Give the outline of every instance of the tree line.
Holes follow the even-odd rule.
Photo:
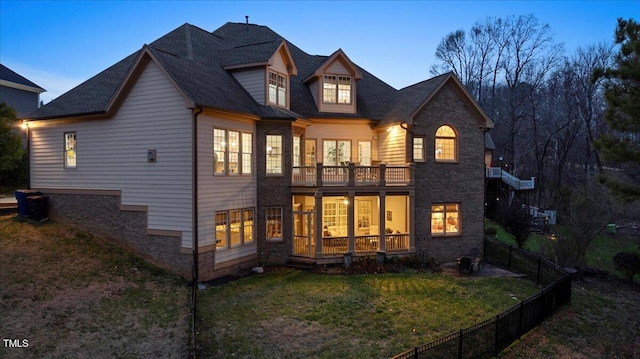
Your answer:
[[[430,68],[433,75],[451,71],[458,76],[496,124],[491,133],[497,148],[494,154],[495,166],[501,165],[522,179],[536,178],[535,205],[548,207],[561,200],[563,188],[571,187],[577,182],[585,182],[603,169],[601,157],[592,144],[606,129],[605,117],[604,78],[592,81],[594,70],[611,66],[614,58],[614,43],[600,43],[587,45],[567,54],[562,43],[555,42],[551,26],[542,23],[533,16],[488,17],[477,22],[468,30],[457,30],[446,35],[439,44],[436,51],[437,63]],[[505,160],[500,164],[496,159],[501,157]]]

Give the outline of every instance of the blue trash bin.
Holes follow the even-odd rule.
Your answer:
[[[43,195],[40,192],[28,190],[17,190],[15,193],[15,197],[17,201],[18,209],[18,217],[29,217],[29,208],[28,204],[27,197],[34,196],[39,196]]]

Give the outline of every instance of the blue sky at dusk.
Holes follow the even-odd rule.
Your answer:
[[[459,29],[468,30],[475,22],[483,20],[488,16],[502,17],[532,14],[542,22],[549,24],[555,36],[555,42],[564,42],[567,56],[577,49],[600,42],[612,42],[617,17],[640,19],[640,1],[409,1],[405,2],[327,1],[317,2],[305,1],[259,2],[239,1],[22,1],[0,0],[0,62],[48,90],[40,96],[45,103],[58,96],[186,22],[211,32],[227,22],[244,22],[247,14],[251,23],[267,26],[310,54],[329,55],[340,47],[356,63],[392,86],[401,88],[431,77],[429,70],[435,59],[436,46],[446,34]]]

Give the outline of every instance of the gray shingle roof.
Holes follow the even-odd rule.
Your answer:
[[[31,87],[42,90],[42,92],[46,91],[46,90],[29,80],[10,69],[4,65],[0,64],[0,80],[4,80],[18,84]]]
[[[308,85],[302,81],[317,70],[328,57],[308,54],[292,44],[287,44],[299,75],[290,77],[290,111],[257,103],[251,96],[224,67],[266,62],[285,39],[267,27],[250,24],[228,23],[213,32],[208,32],[189,24],[185,24],[163,36],[49,103],[30,115],[31,119],[43,119],[105,113],[110,102],[142,51],[148,51],[165,69],[186,96],[196,105],[251,114],[267,119],[287,119],[321,117],[363,118],[388,121],[404,119],[436,88],[442,77],[436,77],[398,91],[363,69],[355,65],[364,77],[356,82],[357,114],[319,113]]]

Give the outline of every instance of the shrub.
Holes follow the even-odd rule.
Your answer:
[[[497,234],[497,229],[494,227],[487,227],[484,232],[485,236],[492,237],[490,238],[495,238]]]
[[[623,252],[618,252],[614,257],[614,264],[615,268],[624,274],[628,278],[631,283],[633,283],[633,278],[636,274],[640,273],[640,257],[637,253]]]

